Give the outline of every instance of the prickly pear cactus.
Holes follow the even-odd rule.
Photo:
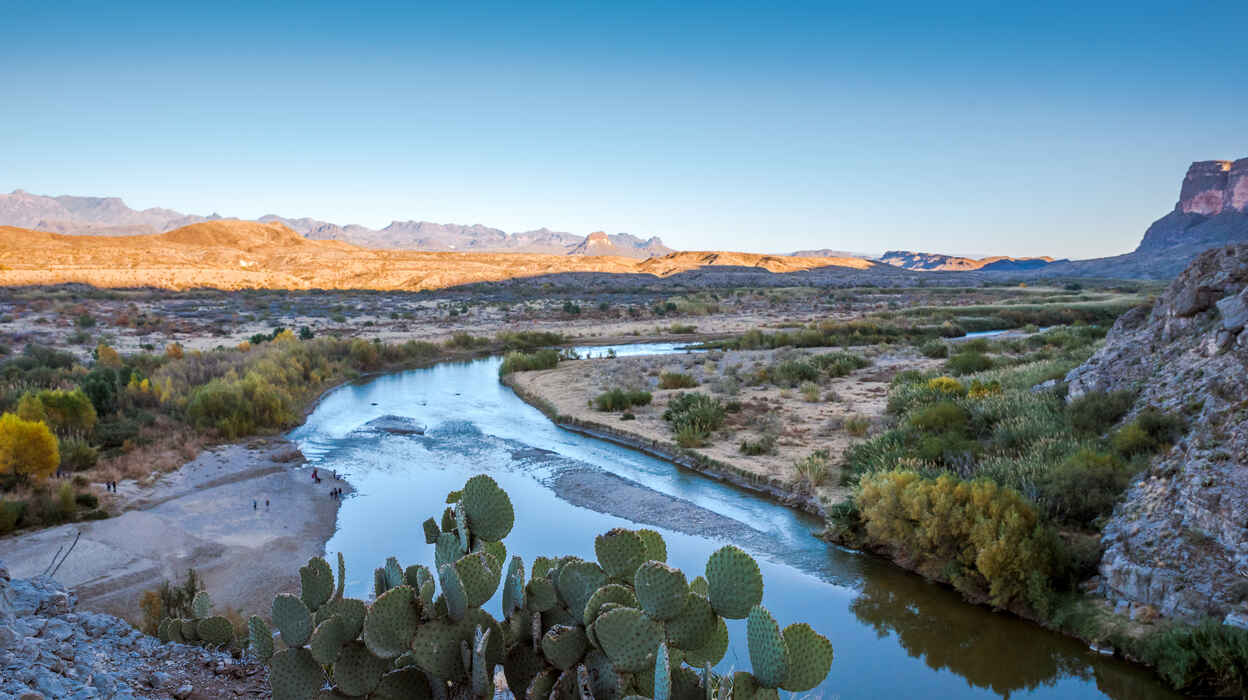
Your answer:
[[[691,579],[667,562],[667,546],[657,531],[615,528],[594,539],[595,562],[572,557],[537,557],[527,574],[522,558],[509,555],[502,541],[515,525],[514,506],[504,490],[489,476],[478,475],[447,497],[448,509],[422,524],[426,543],[434,547],[434,571],[417,564],[404,569],[393,556],[374,572],[373,603],[343,597],[346,570],[339,554],[336,586],[329,564],[317,557],[300,569],[301,595],[276,597],[271,616],[287,648],[274,654],[272,633],[259,617],[249,620],[249,647],[270,665],[270,683],[276,700],[313,700],[322,696],[327,683],[336,695],[427,700],[484,700],[495,695],[494,681],[499,664],[513,696],[527,700],[778,700],[778,689],[805,693],[820,684],[832,665],[832,645],[805,623],[782,629],[762,605],[763,580],[756,562],[744,551],[729,544],[711,555],[703,575]],[[725,619],[745,619],[752,672],[737,671],[731,677],[715,675],[712,668],[723,660],[730,642]],[[162,639],[191,635],[216,639],[216,623],[187,626],[177,619],[161,622]],[[493,600],[501,600],[501,621],[484,610]]]

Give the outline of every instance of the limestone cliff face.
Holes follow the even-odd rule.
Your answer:
[[[1135,482],[1103,531],[1104,556],[1100,568],[1103,593],[1124,606],[1150,605],[1167,615],[1189,618],[1243,611],[1248,594],[1248,329],[1248,243],[1213,248],[1196,257],[1149,309],[1139,307],[1120,318],[1109,334],[1104,345],[1087,363],[1068,374],[1072,398],[1094,390],[1138,390],[1137,410],[1151,404],[1187,419],[1188,433]],[[1211,200],[1206,182],[1194,177],[1192,205]]]
[[[1191,165],[1184,180],[1177,209],[1185,213],[1194,213],[1206,216],[1213,216],[1228,210],[1244,211],[1248,203],[1248,158],[1235,161],[1206,161],[1196,162]]]
[[[1194,162],[1189,168],[1181,186],[1179,199],[1173,211],[1152,224],[1147,231],[1137,251],[1149,251],[1194,244],[1216,244],[1248,239],[1248,157],[1234,161],[1219,160]]]

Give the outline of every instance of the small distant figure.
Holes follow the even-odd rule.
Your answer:
[[[266,510],[269,509],[269,505],[270,505],[269,499],[266,499],[265,502]]]
[[[257,500],[253,499],[253,510],[257,510],[258,509],[258,505]]]
[[[313,481],[319,481],[319,477],[317,468],[314,468],[313,472],[312,473],[312,477]]]

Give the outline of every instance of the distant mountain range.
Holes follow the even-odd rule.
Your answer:
[[[1057,261],[1050,257],[1030,257],[1016,258],[1005,256],[998,256],[975,258],[929,253],[896,250],[886,252],[876,260],[890,265],[916,271],[1026,271],[1039,269]]]
[[[310,240],[336,240],[367,248],[440,252],[515,252],[582,255],[612,255],[644,259],[674,252],[657,237],[642,239],[627,233],[613,234],[598,232],[585,236],[545,229],[514,233],[480,225],[442,224],[424,221],[395,221],[378,231],[359,225],[341,225],[309,218],[288,218],[267,214],[258,220],[265,223],[280,222]],[[0,195],[0,224],[55,233],[82,235],[144,235],[167,232],[193,223],[223,220],[221,215],[196,216],[161,208],[133,210],[117,197],[40,196],[16,189],[12,194]]]

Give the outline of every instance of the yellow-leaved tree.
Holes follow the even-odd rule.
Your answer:
[[[59,464],[60,459],[57,441],[48,426],[42,422],[25,420],[12,412],[0,416],[0,474],[12,474],[29,479],[42,480],[53,474]]]

